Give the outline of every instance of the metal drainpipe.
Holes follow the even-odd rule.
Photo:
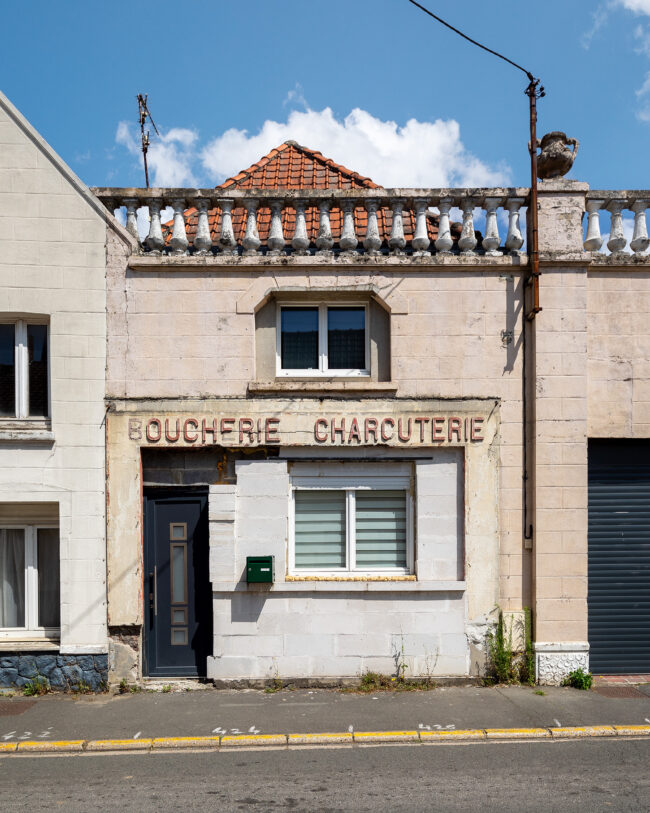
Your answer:
[[[524,540],[531,542],[527,549],[532,549],[533,533],[533,524],[531,520],[531,491],[534,485],[534,475],[529,477],[528,464],[534,465],[534,426],[529,427],[529,415],[530,405],[528,395],[529,378],[528,367],[530,362],[533,388],[535,379],[535,317],[542,309],[540,305],[539,289],[538,201],[537,162],[537,98],[544,95],[544,90],[540,86],[540,81],[529,74],[530,83],[525,91],[529,98],[530,112],[530,139],[529,148],[531,163],[531,175],[530,196],[527,221],[529,262],[530,273],[526,281],[526,289],[531,288],[532,307],[526,311],[526,291],[524,291],[524,310],[526,317],[523,327],[522,360],[523,460],[523,522]],[[530,330],[532,355],[529,360],[527,335]],[[532,417],[534,421],[535,412],[533,403]],[[531,599],[533,585],[531,583]]]

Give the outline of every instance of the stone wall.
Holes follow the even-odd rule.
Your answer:
[[[108,655],[61,655],[45,653],[1,652],[0,657],[0,687],[13,687],[22,688],[33,680],[45,681],[48,687],[55,690],[100,692],[108,689]]]

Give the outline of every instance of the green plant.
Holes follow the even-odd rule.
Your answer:
[[[581,667],[569,673],[570,674],[563,680],[563,685],[582,690],[588,690],[591,688],[593,681],[593,677],[590,672],[585,672]]]
[[[122,678],[119,684],[119,690],[120,694],[131,693],[138,693],[142,691],[142,687],[136,684],[129,684],[126,679],[127,678]]]
[[[272,685],[268,686],[264,689],[265,693],[274,693],[279,691],[283,689],[284,685],[282,680],[276,675],[272,680]]]
[[[535,658],[532,639],[532,613],[530,608],[526,607],[524,610],[524,617],[523,621],[524,629],[524,651],[520,668],[520,673],[519,678],[521,682],[532,686],[535,682]]]
[[[23,688],[23,692],[24,696],[38,696],[46,694],[50,691],[50,687],[46,678],[39,675],[36,675],[32,680],[27,682]]]
[[[92,693],[92,689],[88,683],[81,679],[78,684],[76,684],[73,690],[76,694],[88,694]]]
[[[162,690],[161,688],[162,693],[170,693],[171,691],[171,685],[167,684],[165,685],[163,685]]]
[[[506,633],[503,612],[499,609],[496,629],[488,634],[487,639],[492,676],[499,683],[510,683],[517,682],[519,677],[519,670],[515,660],[512,642],[512,628]]]
[[[542,690],[537,690],[533,693],[536,695],[543,696],[545,696],[546,693]]]

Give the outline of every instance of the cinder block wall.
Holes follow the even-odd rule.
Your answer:
[[[219,680],[356,677],[368,670],[392,674],[404,662],[407,675],[467,675],[469,663],[465,626],[465,597],[463,592],[418,592],[414,582],[375,592],[361,590],[363,583],[331,584],[315,582],[289,583],[285,580],[290,486],[289,468],[286,460],[237,461],[237,486],[211,486],[209,502],[210,524],[210,571],[214,589],[214,657],[209,660],[209,677]],[[439,458],[416,464],[416,508],[423,538],[417,554],[419,579],[457,580],[461,547],[458,532],[462,497],[459,493],[461,457],[457,450],[440,450]],[[275,555],[276,582],[271,589],[264,585],[245,584],[246,555]],[[435,524],[442,524],[444,533],[433,541],[430,531]]]

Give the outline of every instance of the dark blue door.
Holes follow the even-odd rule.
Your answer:
[[[153,677],[205,677],[207,660],[212,648],[212,608],[209,578],[209,556],[207,506],[207,495],[204,491],[180,489],[172,491],[151,489],[144,495],[145,547],[145,673]]]

